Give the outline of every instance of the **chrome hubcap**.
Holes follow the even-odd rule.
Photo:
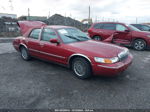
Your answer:
[[[76,61],[74,64],[74,68],[73,68],[75,72],[78,76],[82,76],[85,75],[86,68],[85,68],[84,64],[80,61]]]
[[[27,56],[27,52],[25,48],[22,48],[21,53],[23,58],[26,59],[27,59],[28,55]]]
[[[141,50],[145,47],[145,43],[141,41],[137,41],[134,46],[137,50]]]

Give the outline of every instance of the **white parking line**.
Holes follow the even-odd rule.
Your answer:
[[[9,53],[11,53],[16,52],[16,51],[13,46],[12,43],[0,43],[0,54]]]

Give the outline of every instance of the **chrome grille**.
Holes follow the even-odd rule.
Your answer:
[[[128,58],[129,51],[127,50],[129,49],[125,49],[124,51],[118,54],[119,60],[122,61]]]

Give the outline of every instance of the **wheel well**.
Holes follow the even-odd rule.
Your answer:
[[[90,60],[85,57],[77,55],[73,56],[69,59],[69,68],[72,68],[72,66],[71,66],[74,59],[78,57],[81,58],[85,59],[89,64],[91,67],[91,63]],[[92,70],[92,67],[91,68]]]
[[[146,47],[147,45],[147,41],[145,39],[138,37],[140,38],[137,38],[133,39],[132,44],[133,46],[134,41],[137,40],[144,40],[146,43]]]
[[[25,46],[21,44],[19,47],[19,51],[20,51],[22,47],[27,48]]]

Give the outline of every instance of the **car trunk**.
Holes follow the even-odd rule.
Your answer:
[[[20,28],[21,34],[24,35],[27,31],[28,33],[28,30],[35,27],[35,28],[45,26],[47,25],[43,22],[39,21],[18,21],[18,25]]]

